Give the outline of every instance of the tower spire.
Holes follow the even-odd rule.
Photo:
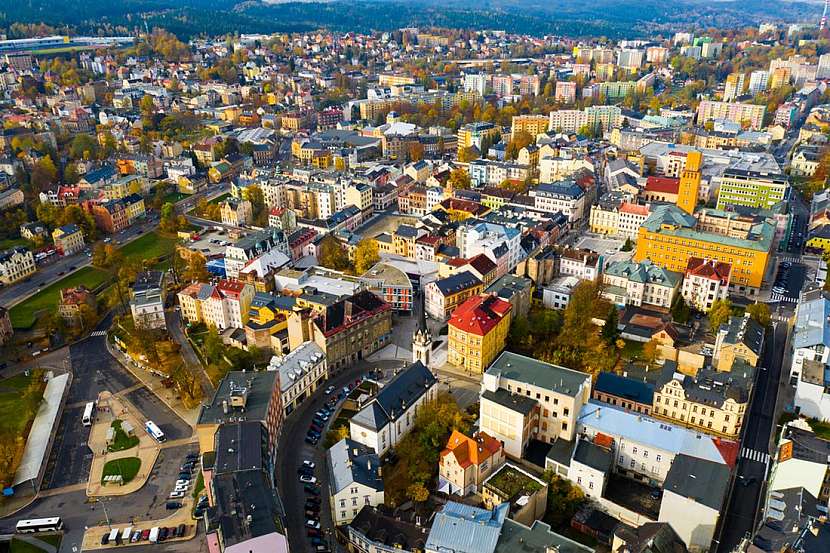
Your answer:
[[[413,362],[420,361],[425,367],[429,368],[432,346],[432,337],[426,322],[423,290],[418,295],[417,310],[418,308],[418,326],[413,334],[412,341],[412,350]]]

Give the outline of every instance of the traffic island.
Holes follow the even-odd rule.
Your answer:
[[[91,497],[112,496],[121,496],[136,492],[147,482],[160,451],[160,445],[146,433],[139,411],[124,398],[105,391],[100,394],[88,442],[93,455],[87,487],[87,495]]]

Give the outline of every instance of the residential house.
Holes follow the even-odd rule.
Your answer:
[[[84,323],[84,310],[95,315],[96,303],[96,299],[94,294],[84,286],[81,285],[77,287],[61,289],[58,304],[58,314],[63,321],[70,327],[77,327]]]
[[[707,312],[711,309],[714,302],[718,300],[724,300],[728,298],[729,283],[732,266],[728,263],[694,257],[690,257],[684,275],[681,293],[687,305],[701,312]]]
[[[328,373],[325,354],[319,346],[312,342],[305,342],[286,355],[276,355],[272,357],[268,367],[268,371],[280,371],[281,402],[284,410],[284,417],[288,416],[324,382],[328,377]]]
[[[164,305],[166,294],[164,282],[164,274],[160,271],[143,271],[136,276],[136,280],[130,292],[130,308],[134,324],[137,328],[154,329],[162,329],[166,328]]]
[[[462,368],[470,374],[481,374],[504,348],[510,326],[512,306],[509,302],[492,295],[478,295],[468,299],[454,310],[449,320],[447,361],[451,364]]]
[[[440,321],[446,320],[455,309],[459,305],[471,297],[480,294],[483,289],[483,283],[469,271],[463,271],[444,278],[429,282],[424,289],[426,311],[429,316]]]
[[[335,444],[326,452],[328,473],[330,507],[334,524],[338,526],[351,523],[361,510],[366,506],[373,507],[384,504],[384,486],[379,455],[369,446],[345,437]]]
[[[59,255],[67,256],[72,255],[84,249],[85,245],[83,233],[80,227],[74,224],[69,224],[56,228],[52,233],[52,238]]]
[[[559,439],[572,440],[576,433],[577,416],[581,408],[590,399],[591,379],[589,375],[510,352],[503,352],[483,375],[480,402],[480,430],[501,441],[508,457],[521,458],[531,438],[552,444]]]
[[[601,372],[597,376],[591,396],[598,401],[622,408],[634,412],[650,415],[654,401],[654,385],[645,381],[636,380],[616,373]]]
[[[506,460],[502,445],[499,441],[483,432],[477,432],[470,437],[454,429],[445,448],[439,456],[439,481],[438,488],[440,492],[462,496],[478,493],[483,482],[495,471],[503,465]]]
[[[529,525],[535,521],[542,519],[546,511],[547,505],[548,486],[545,481],[514,464],[508,462],[497,469],[482,484],[480,494],[485,508],[493,509],[500,505],[509,504],[509,518],[522,524]]]
[[[221,203],[220,208],[221,223],[234,226],[243,226],[251,223],[252,217],[252,206],[250,201],[232,198]]]
[[[728,321],[721,326],[717,333],[713,357],[716,361],[715,366],[718,371],[730,371],[737,360],[742,360],[752,367],[756,367],[763,351],[764,336],[765,332],[763,326],[746,314],[744,317],[731,316]]]
[[[7,285],[15,283],[28,277],[36,272],[34,257],[31,251],[23,247],[17,247],[0,252],[0,283]]]
[[[605,269],[602,276],[605,286],[602,292],[603,296],[618,305],[628,305],[641,306],[645,304],[668,309],[671,305],[679,289],[682,277],[679,273],[667,270],[648,261],[648,259],[640,262],[628,261],[619,261],[610,263]]]

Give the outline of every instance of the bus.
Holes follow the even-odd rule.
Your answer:
[[[165,442],[165,435],[156,424],[152,421],[148,420],[145,424],[145,429],[150,436],[160,443]]]
[[[17,521],[16,530],[17,533],[52,532],[61,530],[63,527],[63,523],[60,517],[48,517],[50,518],[29,519]]]
[[[82,421],[84,426],[92,426],[93,415],[95,410],[95,401],[91,401],[86,404],[83,415]]]

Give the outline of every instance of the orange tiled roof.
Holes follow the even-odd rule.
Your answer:
[[[496,453],[501,449],[501,443],[494,438],[483,432],[478,432],[471,438],[454,429],[449,439],[446,447],[441,453],[441,459],[450,454],[454,455],[458,463],[463,469],[473,465],[479,465]]]

